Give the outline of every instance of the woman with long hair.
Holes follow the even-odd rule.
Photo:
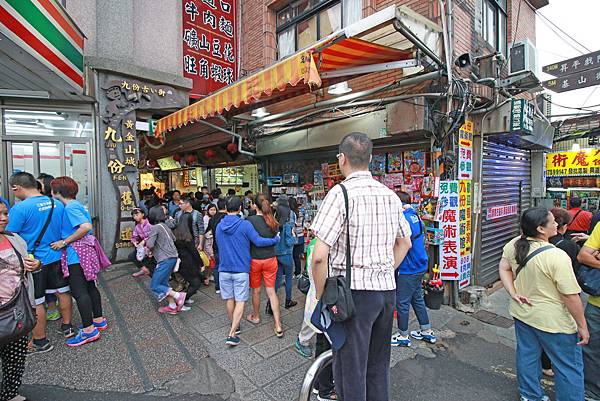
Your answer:
[[[251,256],[250,287],[252,290],[252,303],[253,311],[246,319],[255,324],[260,323],[260,302],[261,282],[264,278],[264,283],[274,317],[275,325],[274,330],[277,337],[283,337],[283,330],[281,325],[280,316],[279,301],[275,290],[275,286],[278,268],[277,258],[275,254],[275,246],[258,248],[251,244]],[[258,193],[252,206],[256,213],[247,218],[256,230],[262,237],[271,238],[277,235],[279,227],[278,223],[273,215],[271,207],[265,195]]]
[[[293,229],[295,235],[296,241],[293,248],[294,271],[294,275],[298,278],[302,272],[301,260],[301,256],[304,252],[304,244],[305,240],[304,233],[304,216],[300,209],[297,199],[291,196],[289,200],[290,209],[294,213],[296,217],[295,222]]]
[[[23,276],[32,308],[36,307],[33,297],[33,279],[30,273],[40,268],[41,264],[39,260],[28,257],[27,244],[19,235],[7,232],[6,228],[9,220],[8,209],[5,204],[0,202],[0,307],[13,300],[20,285]],[[27,350],[28,336],[27,335],[0,346],[0,353],[2,384],[0,391],[0,400],[22,401],[27,399],[18,393],[25,367],[25,362]]]
[[[542,373],[540,359],[543,350],[547,353],[555,373],[555,389],[557,401],[582,401],[584,397],[583,363],[581,346],[587,344],[590,338],[584,315],[580,294],[581,290],[576,280],[569,256],[562,250],[549,243],[549,239],[557,235],[557,224],[553,215],[546,208],[530,208],[522,214],[520,223],[522,235],[512,240],[505,245],[499,267],[500,277],[505,288],[511,297],[510,312],[514,319],[517,344],[516,356],[517,374],[521,401],[550,400],[543,392],[540,381]]]
[[[53,197],[65,205],[64,209],[61,232],[62,239],[51,244],[53,250],[62,250],[61,264],[64,276],[68,279],[72,295],[76,300],[82,322],[82,328],[77,335],[66,342],[68,346],[77,347],[99,339],[101,331],[108,329],[107,321],[103,314],[100,293],[96,285],[96,280],[100,269],[107,267],[110,263],[92,232],[93,227],[90,214],[80,202],[75,199],[78,193],[78,185],[72,178],[64,176],[54,179],[51,183]]]

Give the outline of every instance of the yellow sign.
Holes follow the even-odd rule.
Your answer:
[[[119,174],[123,173],[125,166],[121,161],[117,159],[113,159],[108,162],[107,166],[112,174]]]
[[[159,166],[161,170],[171,170],[181,168],[181,166],[179,162],[174,160],[172,157],[165,157],[167,158],[162,158],[157,160]]]
[[[105,134],[105,141],[109,141],[109,140],[116,143],[121,142],[122,142],[122,139],[119,135],[117,138],[117,131],[110,127],[107,127],[107,128],[104,134]]]
[[[551,177],[576,176],[593,176],[600,175],[600,149],[582,149],[579,151],[566,151],[550,153],[546,155],[546,176]]]
[[[121,194],[121,203],[123,207],[129,207],[133,205],[133,200],[131,191],[126,191]]]

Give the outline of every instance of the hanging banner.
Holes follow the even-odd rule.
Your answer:
[[[459,218],[460,254],[459,283],[459,290],[469,285],[471,281],[471,251],[472,245],[471,241],[472,235],[472,206],[471,202],[472,182],[471,180],[459,180]]]
[[[463,180],[472,180],[472,167],[473,163],[472,150],[472,141],[468,139],[462,139],[462,137],[459,141],[459,178]]]
[[[600,149],[582,149],[579,151],[566,151],[550,153],[546,155],[546,173],[547,177],[576,176],[593,176],[600,175]]]
[[[183,64],[184,76],[193,80],[193,87],[188,96],[195,98],[201,98],[237,80],[237,47],[236,0],[183,0],[183,21],[182,27],[183,47]]]
[[[459,270],[460,255],[459,220],[459,181],[451,180],[453,181],[440,181],[440,194],[438,202],[438,210],[437,217],[440,223],[440,228],[443,232],[444,240],[440,248],[439,257],[440,275],[442,280],[458,280],[460,275]]]

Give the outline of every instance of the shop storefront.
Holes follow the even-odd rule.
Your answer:
[[[583,209],[594,212],[600,209],[600,148],[588,148],[570,151],[557,151],[546,154],[546,196],[543,203],[549,207],[557,207],[568,208],[570,197],[581,197]]]

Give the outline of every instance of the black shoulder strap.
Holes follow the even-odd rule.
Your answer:
[[[573,217],[572,222],[575,221],[575,220],[578,216],[583,210],[581,208]]]
[[[541,247],[530,253],[525,259],[522,264],[519,265],[515,273],[515,279],[519,274],[524,267],[526,266],[529,261],[539,254],[547,250],[554,248],[554,246],[552,245],[547,245],[542,247]]]
[[[351,265],[352,267],[351,258],[350,240],[349,225],[349,203],[347,190],[343,184],[340,184],[343,193],[345,205],[346,215],[346,228],[347,232],[346,239],[346,277],[348,285],[351,286]]]
[[[40,244],[43,237],[51,221],[52,215],[53,217],[54,205],[54,199],[53,197],[49,197],[51,202],[51,207],[50,212],[44,225],[40,233],[34,243],[34,246],[32,251],[31,249],[31,254],[35,254],[35,251]]]

